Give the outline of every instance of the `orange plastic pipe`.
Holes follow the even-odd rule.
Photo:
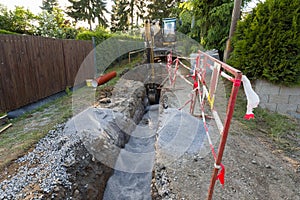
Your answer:
[[[111,71],[113,72],[110,72],[104,75],[102,75],[97,78],[93,81],[93,86],[96,87],[99,85],[101,85],[107,82],[113,78],[117,76],[117,75],[116,71]]]

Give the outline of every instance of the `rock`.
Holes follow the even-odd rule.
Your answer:
[[[271,166],[270,165],[266,165],[265,166],[267,169],[271,169]]]
[[[108,97],[104,98],[103,98],[99,100],[100,103],[105,104],[111,103],[111,102],[110,98],[106,98]]]

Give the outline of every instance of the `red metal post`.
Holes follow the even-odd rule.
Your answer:
[[[238,92],[241,82],[242,77],[242,73],[238,71],[235,77],[235,81],[234,81],[229,101],[227,109],[227,111],[224,128],[221,140],[218,151],[217,158],[215,162],[215,167],[213,171],[213,174],[211,180],[210,187],[209,187],[207,200],[211,200],[212,199],[215,183],[216,182],[219,169],[217,166],[220,166],[222,159],[223,154],[225,147],[226,142],[229,131],[230,125],[234,110],[236,100]]]

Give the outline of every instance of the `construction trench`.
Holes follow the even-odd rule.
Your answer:
[[[99,103],[77,114],[66,123],[58,125],[36,144],[33,150],[14,161],[12,169],[4,169],[0,183],[0,199],[133,199],[206,199],[214,163],[202,120],[189,114],[189,104],[179,110],[186,103],[192,88],[181,78],[176,78],[175,89],[171,87],[167,76],[165,64],[153,64],[157,76],[151,79],[152,65],[140,65],[125,74],[114,87],[109,102]],[[257,136],[244,134],[243,128],[238,124],[235,128],[227,145],[224,165],[227,167],[226,186],[223,190],[220,183],[216,185],[213,199],[298,199],[300,194],[298,189],[299,175],[283,160],[272,154],[268,148],[257,140]],[[160,91],[159,104],[150,105],[147,96],[148,83],[154,83]],[[209,127],[211,139],[216,148],[220,137],[214,120],[209,120]],[[221,115],[226,113],[225,91],[217,91],[219,103],[218,111]],[[190,74],[187,70],[181,70],[180,75]],[[82,99],[86,99],[87,95],[83,94]]]
[[[187,151],[195,152],[199,149],[203,135],[198,137],[196,142],[194,133],[187,137],[182,134],[203,127],[199,120],[186,113],[174,108],[179,105],[178,96],[170,93],[168,89],[164,90],[163,84],[168,76],[165,65],[157,63],[152,65],[148,64],[139,66],[123,75],[112,91],[111,104],[101,104],[97,107],[91,107],[76,115],[65,124],[59,125],[37,144],[33,151],[16,161],[20,167],[18,173],[0,183],[0,199],[160,199],[169,195],[169,191],[165,187],[167,183],[155,184],[156,180],[166,181],[163,176],[156,177],[154,167],[159,162],[156,157],[158,152],[162,153],[160,158],[166,157],[166,162],[170,162]],[[152,87],[156,88],[155,96],[150,98],[154,101],[149,100],[148,95]],[[183,121],[191,120],[195,122],[189,126],[182,126]],[[154,68],[156,76],[150,76]],[[182,141],[185,145],[180,144]]]

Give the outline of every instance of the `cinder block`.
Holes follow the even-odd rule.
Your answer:
[[[282,95],[298,95],[296,94],[300,95],[300,87],[291,87],[291,88],[289,87],[281,86],[279,94]]]
[[[296,112],[298,106],[297,105],[289,104],[277,104],[277,111],[278,113],[287,114],[289,112]]]
[[[300,104],[298,104],[297,109],[297,111],[295,112],[300,113]]]
[[[255,85],[254,90],[259,94],[279,94],[280,87],[275,85],[273,85],[273,84],[263,80],[257,80],[255,83]]]
[[[269,103],[285,104],[288,104],[289,102],[289,96],[272,95],[271,95],[269,97]]]
[[[273,103],[260,103],[259,106],[260,107],[264,109],[266,109],[270,111],[274,111],[273,112],[277,111],[277,104]]]
[[[269,101],[269,95],[267,94],[260,94],[258,95],[260,99],[260,103],[268,103]]]
[[[300,104],[300,95],[290,95],[289,98],[289,102],[287,103],[292,104]]]
[[[263,81],[261,80],[256,80],[254,86],[253,84],[253,88],[258,94],[260,92],[263,84]]]

